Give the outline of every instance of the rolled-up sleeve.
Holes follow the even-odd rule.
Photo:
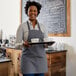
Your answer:
[[[23,39],[23,30],[22,25],[20,25],[17,31],[16,36],[16,41],[15,48],[20,49],[22,49]]]

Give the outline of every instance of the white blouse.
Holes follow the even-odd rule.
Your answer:
[[[27,22],[25,22],[21,24],[18,29],[16,35],[16,48],[19,48],[22,44],[22,42],[27,40],[28,38],[28,31],[29,33]],[[43,27],[43,25],[39,23],[40,28],[41,30],[44,34],[45,39],[47,37],[48,37],[47,31],[45,27],[44,25]],[[39,30],[38,25],[37,23],[35,26],[35,28],[33,28],[32,23],[28,20],[30,27],[31,30],[36,29],[34,30]]]

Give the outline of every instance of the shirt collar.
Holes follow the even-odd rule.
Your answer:
[[[28,23],[32,25],[32,23],[29,19],[28,22]]]
[[[28,23],[32,25],[32,23],[28,18]],[[38,21],[37,19],[37,24],[36,24],[37,26],[39,22]]]

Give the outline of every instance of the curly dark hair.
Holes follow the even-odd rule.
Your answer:
[[[33,1],[27,1],[25,7],[24,6],[25,10],[25,12],[28,16],[28,8],[33,5],[37,7],[38,12],[38,16],[39,15],[42,5],[40,3]]]

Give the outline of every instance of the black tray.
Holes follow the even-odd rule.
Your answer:
[[[51,45],[55,43],[55,41],[52,41],[48,42],[39,42],[35,43],[29,42],[29,45],[41,44],[46,44]]]

